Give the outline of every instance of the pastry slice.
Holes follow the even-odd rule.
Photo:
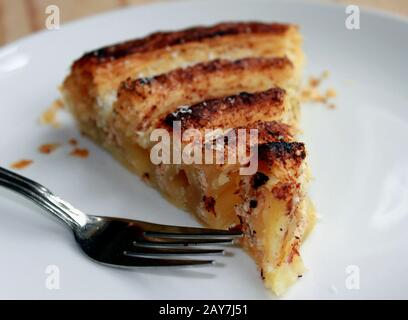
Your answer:
[[[127,42],[88,53],[75,62],[61,89],[64,100],[76,119],[81,131],[106,148],[127,167],[157,188],[173,203],[195,214],[205,225],[215,228],[239,228],[245,233],[242,244],[256,261],[266,285],[277,294],[284,292],[305,270],[298,250],[304,238],[313,225],[314,213],[306,194],[308,171],[304,144],[295,141],[299,126],[299,81],[304,57],[300,46],[301,38],[296,27],[288,24],[246,23],[224,23],[209,27],[192,28],[177,32],[157,33],[142,39]],[[211,163],[179,162],[155,162],[152,157],[158,142],[151,137],[158,132],[169,132],[169,157],[173,160],[179,149],[182,160],[186,147],[191,146],[191,141],[182,139],[187,131],[201,134],[199,140],[201,147],[193,152],[205,156],[208,151]],[[233,154],[237,135],[244,133],[256,132],[257,139],[242,142],[246,163],[229,161],[218,163],[217,156]],[[256,160],[255,171],[243,174],[240,169],[248,168]],[[205,135],[208,130],[213,131],[212,136]]]

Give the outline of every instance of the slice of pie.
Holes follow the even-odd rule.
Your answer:
[[[193,213],[207,226],[226,229],[237,228],[244,232],[242,244],[256,261],[266,285],[277,294],[284,292],[305,271],[299,252],[300,245],[314,225],[314,211],[306,193],[309,176],[304,143],[296,142],[296,136],[299,132],[299,84],[303,63],[300,35],[297,26],[271,23],[246,22],[242,23],[223,23],[209,27],[198,27],[176,32],[159,32],[147,37],[103,48],[86,54],[74,63],[70,75],[65,79],[62,90],[64,100],[76,119],[81,131],[102,145],[131,170],[159,189],[171,202]],[[158,143],[152,137],[158,132],[169,132],[169,154],[159,154],[172,162],[153,162],[152,155]],[[229,160],[228,155],[235,155],[237,138],[242,134],[249,135],[256,131],[256,140],[244,140],[242,152],[248,161],[244,166],[238,161],[217,161],[220,155]],[[254,172],[242,174],[241,168],[250,166],[252,160],[257,160]],[[173,161],[176,159],[205,159],[210,161]],[[184,140],[186,133],[195,134]]]

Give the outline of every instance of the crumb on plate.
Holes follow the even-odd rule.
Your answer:
[[[335,98],[337,95],[337,93],[335,89],[331,88],[330,88],[326,90],[325,97],[328,98]]]
[[[57,119],[57,112],[64,107],[62,100],[58,99],[51,104],[51,106],[41,115],[40,119],[40,123],[43,124],[50,125],[55,128],[59,128],[60,124]]]
[[[71,138],[68,142],[69,144],[73,146],[77,146],[78,145],[78,141],[74,138]]]
[[[45,144],[41,145],[38,149],[39,152],[45,154],[49,154],[56,150],[60,145],[59,143],[48,143],[50,144]]]
[[[89,155],[89,151],[88,149],[80,148],[76,147],[73,151],[71,151],[70,155],[76,157],[83,158],[87,158]]]
[[[33,160],[23,159],[12,163],[10,166],[12,169],[16,169],[19,170],[24,169],[33,163]]]
[[[319,87],[323,81],[329,77],[329,71],[325,71],[318,77],[310,77],[307,84],[302,88],[301,93],[301,100],[304,102],[318,103],[323,104],[330,109],[336,108],[335,104],[330,101],[337,97],[337,91],[333,88],[328,88],[324,93]]]

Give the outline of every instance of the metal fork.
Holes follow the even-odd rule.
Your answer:
[[[230,231],[162,225],[139,221],[119,218],[88,215],[75,208],[70,204],[55,195],[42,185],[27,178],[0,167],[0,185],[12,190],[28,198],[47,211],[61,220],[70,227],[78,244],[86,254],[93,260],[100,263],[117,267],[181,266],[192,265],[212,264],[214,260],[177,259],[169,258],[173,256],[182,255],[222,254],[225,250],[219,249],[193,248],[189,245],[200,244],[231,244],[235,238],[240,237],[242,233],[235,231]]]

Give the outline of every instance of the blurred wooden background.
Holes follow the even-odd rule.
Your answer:
[[[62,23],[90,15],[99,13],[113,9],[126,6],[146,4],[160,1],[165,2],[174,0],[0,0],[0,46],[4,44],[44,28],[46,15],[45,8],[49,5],[56,5],[60,8],[61,16],[61,23]],[[392,12],[402,15],[408,16],[408,0],[322,0],[320,1],[354,4]]]

